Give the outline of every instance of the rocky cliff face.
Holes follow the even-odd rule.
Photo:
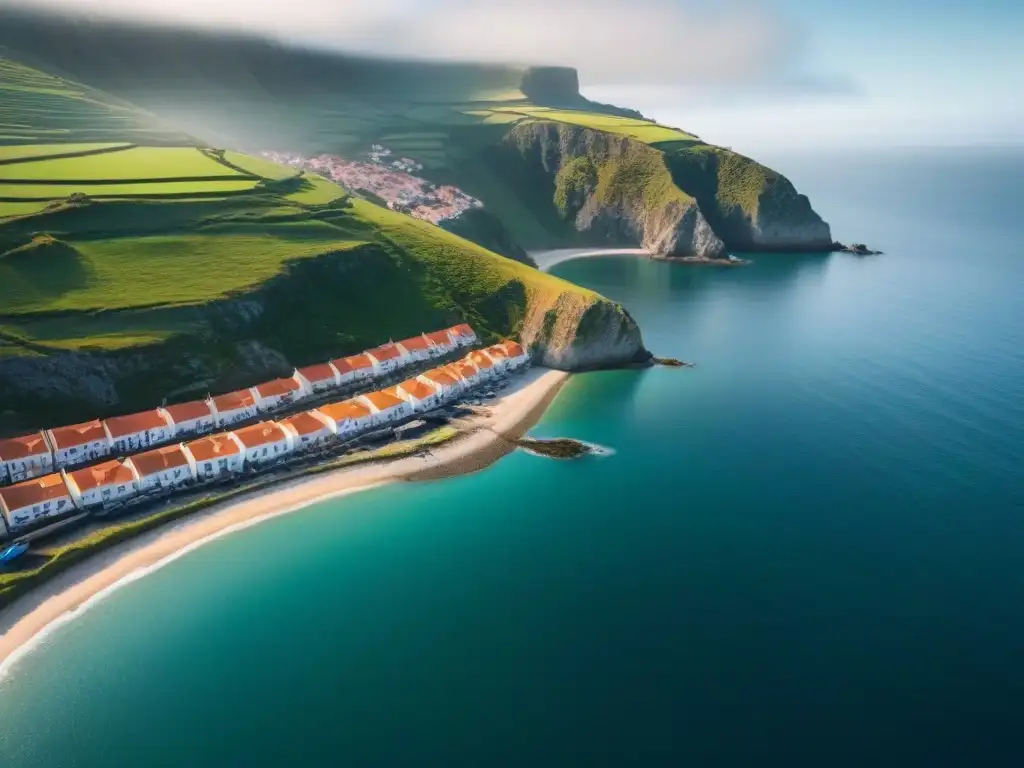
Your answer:
[[[674,184],[662,152],[629,138],[560,123],[534,122],[515,126],[489,157],[497,167],[508,171],[527,187],[526,194],[550,202],[558,219],[592,244],[639,245],[663,256],[724,256],[725,247],[704,216],[697,200]]]

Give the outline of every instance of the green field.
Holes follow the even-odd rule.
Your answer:
[[[538,119],[575,125],[595,130],[627,136],[648,144],[655,144],[673,142],[690,142],[699,141],[695,136],[675,128],[661,125],[650,121],[576,110],[562,110],[536,106],[511,106],[492,109],[489,114],[498,116],[505,115],[513,120],[517,117]],[[483,111],[475,114],[488,114]]]
[[[0,145],[0,163],[11,160],[25,158],[45,157],[55,154],[86,152],[132,146],[121,143],[86,143],[82,144]],[[3,129],[3,124],[0,122],[0,133]]]
[[[263,178],[272,180],[288,178],[299,173],[296,169],[283,166],[265,159],[249,156],[235,151],[228,151],[224,153],[226,161],[246,172]]]
[[[236,177],[242,178],[243,174],[217,162],[197,149],[189,147],[136,147],[120,151],[69,158],[51,159],[0,166],[0,184],[9,179],[48,181],[103,180],[128,181],[142,179],[184,179]]]
[[[28,200],[53,200],[65,198],[74,193],[82,193],[95,198],[140,197],[173,197],[204,194],[229,193],[251,190],[257,185],[256,181],[240,177],[238,181],[191,181],[148,183],[100,183],[94,184],[69,181],[58,184],[12,184],[0,182],[0,198],[16,202]]]

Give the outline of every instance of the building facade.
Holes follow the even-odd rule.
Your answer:
[[[215,418],[212,403],[208,400],[191,402],[168,406],[164,409],[171,421],[175,439],[182,439],[211,432],[215,427]]]
[[[0,512],[4,517],[6,526],[12,534],[23,528],[41,522],[49,518],[57,518],[76,511],[72,497],[61,473],[52,473],[41,477],[33,478],[11,486],[0,488]]]
[[[76,507],[83,510],[125,502],[138,495],[137,483],[138,479],[131,467],[116,460],[111,460],[92,466],[66,473],[65,480]]]
[[[103,423],[106,434],[110,441],[112,453],[122,455],[127,454],[169,441],[173,436],[173,430],[169,418],[161,408],[150,411],[107,419]]]
[[[208,481],[224,476],[240,474],[244,468],[243,446],[232,433],[220,433],[187,443],[185,449],[191,458],[196,471],[197,480]]]
[[[293,437],[277,423],[272,421],[266,421],[234,431],[234,435],[243,447],[243,454],[245,467],[254,467],[272,463],[284,458],[293,452]]]
[[[191,455],[187,452],[182,444],[175,444],[135,455],[126,460],[125,464],[131,467],[137,478],[137,488],[140,493],[176,488],[196,479],[197,475]]]
[[[20,437],[0,440],[0,463],[4,467],[0,472],[6,482],[15,483],[49,474],[54,470],[53,456],[49,444],[42,432]]]
[[[45,434],[53,455],[54,467],[58,469],[80,465],[108,457],[111,452],[111,442],[100,420],[94,420],[86,423],[51,429]]]
[[[211,402],[217,427],[228,426],[254,418],[258,415],[256,396],[251,390],[246,389],[224,394],[213,398]]]

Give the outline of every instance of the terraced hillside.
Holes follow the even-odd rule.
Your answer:
[[[406,337],[421,330],[469,321],[487,338],[516,333],[533,343],[538,355],[553,365],[580,366],[628,359],[643,351],[639,333],[627,314],[596,295],[502,257],[436,227],[350,197],[337,184],[240,153],[201,146],[183,134],[164,133],[150,146],[115,134],[109,142],[89,141],[105,118],[103,93],[89,90],[97,124],[84,119],[60,141],[25,128],[23,139],[8,138],[0,157],[0,433],[73,421],[82,417],[131,411],[165,398],[170,403],[288,373],[293,366],[363,349],[390,337]],[[18,90],[0,88],[0,113],[5,114],[5,99]],[[110,98],[110,109],[144,116]],[[61,80],[63,92],[79,92],[70,80]],[[611,346],[592,343],[610,333]],[[2,70],[26,72],[23,65]]]

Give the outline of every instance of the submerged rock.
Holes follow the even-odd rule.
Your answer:
[[[840,252],[850,253],[863,256],[872,255],[882,255],[883,252],[870,249],[865,244],[859,243],[855,243],[847,245],[837,242],[835,244],[835,249]]]
[[[545,440],[523,438],[515,442],[518,446],[536,454],[552,458],[563,459],[572,459],[599,452],[594,447],[580,441],[565,438]]]

